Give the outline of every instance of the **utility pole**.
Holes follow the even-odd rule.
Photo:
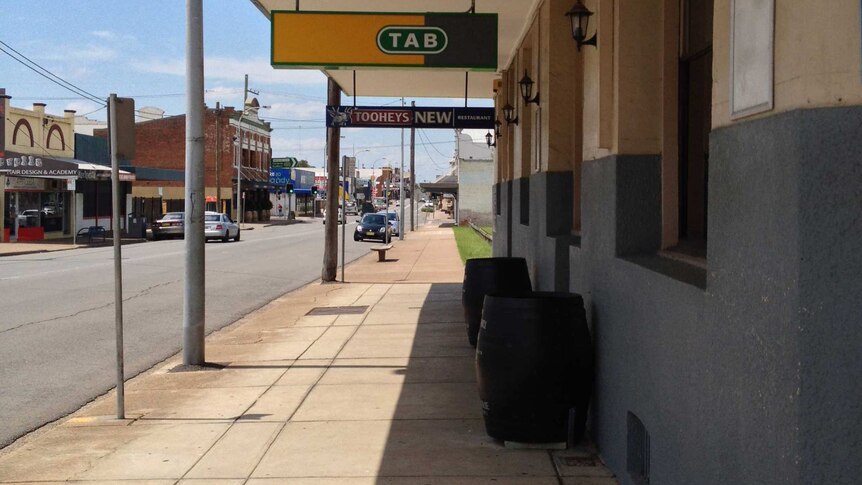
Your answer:
[[[347,191],[347,179],[348,165],[349,165],[346,155],[342,159],[342,185],[340,186],[340,190],[344,189],[344,195],[339,194],[339,205],[341,208],[341,260],[341,281],[345,283],[346,250],[346,213]],[[354,149],[354,157],[355,155],[355,147]]]
[[[339,164],[340,148],[340,128],[327,127],[326,157],[327,175],[328,175],[325,223],[325,242],[322,274],[321,279],[325,282],[331,282],[336,280],[338,259],[337,222]],[[328,105],[335,106],[340,105],[341,97],[341,89],[333,79],[328,78]]]
[[[186,74],[187,107],[186,112],[185,189],[185,266],[183,328],[183,365],[202,365],[205,361],[204,343],[205,329],[205,308],[204,197],[204,139],[203,120],[204,98],[203,15],[203,0],[187,0]]]
[[[410,184],[411,202],[411,206],[410,221],[411,231],[415,231],[416,229],[415,219],[418,219],[418,214],[416,204],[416,193],[415,189],[416,185],[415,180],[416,176],[415,171],[415,127],[411,127],[410,150],[410,166],[411,180]],[[412,103],[412,107],[415,107],[415,99]]]
[[[237,223],[241,228],[243,212],[242,208],[241,171],[243,146],[242,133],[242,124],[246,108],[246,101],[248,93],[248,77],[247,73],[244,77],[244,87],[241,108],[241,113],[238,122],[237,128],[238,132],[237,141],[237,182],[236,205],[237,209]]]
[[[215,152],[216,158],[216,211],[222,213],[220,176],[221,168],[221,119],[222,111],[220,106],[220,102],[216,102],[216,148]]]
[[[457,191],[454,200],[454,205],[455,225],[460,225],[460,215],[459,213],[460,199],[460,139],[461,129],[455,129],[456,145],[455,156],[456,169]]]
[[[406,230],[405,226],[404,209],[405,196],[404,191],[404,154],[405,147],[404,134],[405,136],[404,127],[401,130],[401,157],[399,183],[399,202],[400,206],[399,225],[399,240],[403,240]],[[404,107],[404,99],[402,96],[401,101],[401,106]]]

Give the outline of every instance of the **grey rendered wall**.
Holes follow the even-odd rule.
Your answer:
[[[512,188],[512,229],[511,255],[526,258],[534,289],[546,291],[568,291],[569,283],[569,248],[571,243],[572,197],[573,184],[571,172],[543,172],[524,178],[514,180]],[[526,225],[521,219],[522,212],[528,212],[529,216]],[[524,200],[523,194],[529,194],[529,202],[523,208]]]
[[[561,263],[546,216],[557,207],[548,203],[554,182],[535,174],[530,180],[530,225],[518,224],[520,190],[512,187],[512,254],[527,256],[537,288],[556,288],[563,272],[552,266],[566,264],[566,287],[585,296],[596,350],[596,390],[590,430],[602,455],[624,485],[636,483],[626,472],[626,412],[634,412],[646,426],[651,438],[651,484],[764,484],[859,483],[862,468],[862,293],[862,108],[829,108],[785,113],[716,130],[711,136],[709,183],[709,238],[706,270],[656,256],[660,227],[660,159],[656,156],[616,156],[584,162],[582,232],[580,244],[565,245],[566,263]]]
[[[749,346],[749,365],[741,369],[762,377],[758,387],[752,382],[749,419],[740,423],[739,434],[754,453],[739,453],[742,467],[762,470],[753,476],[776,483],[771,472],[801,484],[818,483],[842,484],[859,483],[862,472],[862,299],[862,119],[862,107],[802,110],[715,131],[711,144],[711,191],[714,180],[719,192],[710,195],[710,231],[726,235],[709,255],[721,271],[710,271],[710,289],[717,288],[709,313],[712,322],[721,322],[728,312],[746,326],[740,327],[750,338],[732,338]],[[756,457],[781,456],[768,461],[769,467],[758,466]],[[760,439],[763,429],[770,430],[771,440]]]
[[[512,181],[505,181],[494,185],[495,208],[494,225],[494,238],[492,244],[492,255],[498,257],[507,257],[511,256],[512,237]]]

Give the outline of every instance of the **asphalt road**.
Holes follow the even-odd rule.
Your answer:
[[[24,434],[71,412],[114,387],[116,377],[113,290],[113,251],[109,246],[21,256],[0,257],[0,449]],[[323,224],[316,222],[243,230],[240,242],[210,242],[206,244],[206,324],[208,333],[229,324],[287,292],[320,278],[323,254]],[[128,379],[181,350],[183,294],[183,240],[171,240],[123,246],[125,364]],[[372,242],[354,242],[351,235],[356,222],[348,224],[347,262],[368,253]]]

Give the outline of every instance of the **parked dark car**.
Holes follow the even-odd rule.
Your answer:
[[[171,212],[163,215],[160,219],[153,222],[152,225],[152,235],[154,242],[164,238],[180,237],[180,238],[184,237],[184,212]]]
[[[366,239],[374,239],[386,242],[391,240],[392,230],[391,225],[387,224],[385,214],[367,214],[363,216],[354,233],[354,241],[362,241]]]

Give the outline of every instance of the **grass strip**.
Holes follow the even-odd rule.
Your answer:
[[[491,244],[474,230],[468,226],[461,226],[457,227],[453,227],[456,242],[462,262],[466,262],[466,259],[491,257]]]

